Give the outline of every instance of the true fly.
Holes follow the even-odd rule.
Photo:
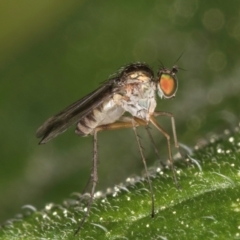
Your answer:
[[[168,146],[168,157],[172,168],[175,181],[176,177],[173,168],[173,163],[170,142],[170,136],[158,123],[155,117],[160,116],[166,116],[170,117],[172,126],[174,143],[176,148],[179,148],[176,132],[174,118],[172,114],[168,112],[159,111],[155,111],[156,105],[156,91],[160,98],[170,99],[175,96],[178,86],[176,75],[178,71],[178,67],[174,65],[171,70],[161,67],[155,78],[151,67],[144,63],[134,63],[121,68],[118,72],[113,75],[101,86],[97,89],[71,105],[56,115],[48,119],[37,131],[36,136],[42,140],[38,144],[43,144],[65,131],[72,125],[76,125],[75,133],[82,136],[92,135],[94,140],[93,163],[90,177],[92,186],[86,213],[79,225],[75,235],[81,228],[89,214],[91,206],[93,201],[96,184],[98,180],[97,167],[98,160],[97,135],[99,131],[126,128],[132,128],[134,131],[150,187],[152,203],[152,218],[154,215],[154,200],[152,187],[139,137],[135,129],[140,126],[145,126],[148,131],[147,127],[150,123],[166,137]]]

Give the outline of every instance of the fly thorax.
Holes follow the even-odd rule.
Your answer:
[[[126,95],[122,97],[121,101],[121,105],[125,110],[125,111],[129,112],[132,116],[137,117],[146,121],[149,121],[149,119],[151,115],[154,111],[156,107],[155,90],[154,85],[150,85],[149,83],[147,84],[141,84],[130,86],[128,86],[128,90],[126,94]],[[129,91],[130,87],[132,91]]]

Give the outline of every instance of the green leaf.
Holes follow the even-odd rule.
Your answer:
[[[207,145],[195,151],[193,156],[189,157],[186,161],[180,161],[175,164],[177,174],[181,187],[180,191],[176,187],[172,179],[171,171],[167,169],[162,170],[159,168],[151,169],[151,178],[155,195],[155,218],[150,217],[151,207],[151,199],[148,184],[145,178],[128,178],[128,185],[118,185],[105,196],[101,193],[97,193],[98,197],[93,204],[90,215],[77,236],[74,236],[74,232],[83,216],[87,198],[83,202],[79,203],[77,195],[73,196],[61,205],[49,204],[39,212],[30,206],[26,206],[23,210],[22,218],[11,220],[1,229],[0,239],[240,239],[240,160],[240,134],[238,129],[234,134],[226,134],[220,138],[212,137]]]

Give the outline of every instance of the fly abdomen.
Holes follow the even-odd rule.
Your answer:
[[[115,101],[111,98],[103,102],[102,104],[95,108],[78,122],[76,130],[76,134],[84,136],[91,134],[93,134],[94,130],[99,126],[109,124],[114,122],[120,118],[123,114],[125,111],[121,106],[117,105]]]
[[[89,115],[81,119],[78,123],[75,131],[76,133],[76,134],[84,136],[90,134],[93,130],[97,124],[96,120],[94,118],[93,113],[92,111]]]

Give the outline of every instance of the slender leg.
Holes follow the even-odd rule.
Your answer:
[[[146,161],[143,152],[143,148],[141,144],[140,139],[137,133],[136,128],[138,126],[147,126],[148,123],[145,121],[141,119],[134,117],[133,118],[127,117],[123,117],[125,118],[121,118],[122,121],[106,125],[103,125],[97,128],[100,130],[110,130],[122,128],[133,128],[134,132],[138,145],[144,166],[146,174],[150,189],[151,194],[152,206],[152,211],[151,216],[154,217],[154,197],[153,190],[149,174],[147,167]]]
[[[173,134],[174,142],[175,146],[178,150],[179,152],[179,146],[177,138],[176,130],[175,121],[173,114],[168,112],[161,111],[158,111],[154,112],[154,115],[155,117],[160,116],[167,116],[171,118],[171,122]]]
[[[133,127],[131,119],[131,118],[126,117],[128,118],[124,118],[123,121],[121,121],[110,124],[103,125],[98,127],[94,130],[93,137],[94,144],[93,159],[93,164],[90,177],[84,190],[85,191],[91,181],[92,185],[91,191],[90,195],[90,198],[88,202],[87,209],[87,210],[78,227],[74,233],[75,236],[81,229],[86,220],[89,215],[91,206],[93,201],[95,190],[98,178],[97,170],[98,160],[98,153],[97,148],[98,150],[97,139],[97,134],[99,131],[110,130],[125,128],[131,128]]]
[[[176,147],[179,154],[182,159],[187,156],[186,155],[185,152],[182,151],[182,147],[181,149],[180,146],[178,142],[177,137],[175,122],[175,119],[172,113],[162,111],[158,111],[154,112],[154,114],[155,117],[160,116],[166,116],[171,118],[171,122],[173,134],[174,141],[175,147]]]
[[[150,189],[151,194],[152,206],[152,211],[151,216],[154,217],[154,197],[153,190],[149,174],[147,167],[146,160],[143,153],[143,148],[141,144],[140,139],[137,133],[135,124],[136,124],[134,119],[132,119],[132,125],[134,132],[138,145],[140,153],[142,158],[142,162],[143,162],[146,174]]]
[[[178,183],[174,169],[173,164],[172,154],[171,149],[170,137],[168,133],[160,126],[154,117],[155,116],[151,116],[150,118],[150,122],[164,135],[167,140],[168,148],[168,152],[170,164],[172,170],[175,183],[178,189],[180,189],[179,183]]]
[[[86,193],[87,189],[88,189],[89,185],[91,182],[91,174],[87,182],[87,183],[84,188],[81,194],[82,194]]]
[[[89,202],[88,201],[87,210],[76,231],[75,232],[75,236],[79,232],[86,220],[90,212],[90,209],[93,201],[96,185],[98,180],[97,167],[98,163],[97,140],[97,132],[107,130],[112,130],[126,128],[133,128],[140,152],[146,173],[148,181],[150,187],[152,203],[152,217],[154,217],[154,199],[153,190],[149,174],[147,168],[146,161],[143,152],[143,148],[140,142],[139,136],[137,134],[136,127],[141,126],[147,126],[148,124],[147,122],[141,119],[134,117],[133,118],[127,117],[123,117],[117,122],[100,126],[96,128],[93,134],[94,143],[93,166],[91,172],[91,176],[90,180],[92,181],[92,185]],[[157,112],[150,118],[150,122],[166,137],[168,145],[169,161],[170,159],[171,166],[176,184],[178,187],[178,184],[175,173],[173,167],[173,163],[170,142],[170,137],[167,133],[157,122],[154,117],[155,116],[165,115],[166,116],[170,116],[172,120],[172,125],[175,145],[178,149],[178,144],[176,135],[175,124],[173,116],[169,113],[163,112]],[[152,139],[150,133],[150,139]]]
[[[161,167],[164,167],[165,166],[161,160],[160,155],[155,143],[151,133],[149,129],[149,128],[148,124],[146,127],[145,125],[145,128],[147,132],[153,146],[154,147],[155,153],[157,156],[159,160]]]
[[[94,145],[93,160],[93,164],[91,172],[92,190],[91,188],[90,198],[88,202],[87,209],[87,210],[77,229],[74,234],[75,235],[79,232],[87,218],[89,214],[90,210],[93,200],[96,186],[98,179],[97,167],[98,159],[97,142],[97,128],[94,132],[93,136],[94,140]]]

